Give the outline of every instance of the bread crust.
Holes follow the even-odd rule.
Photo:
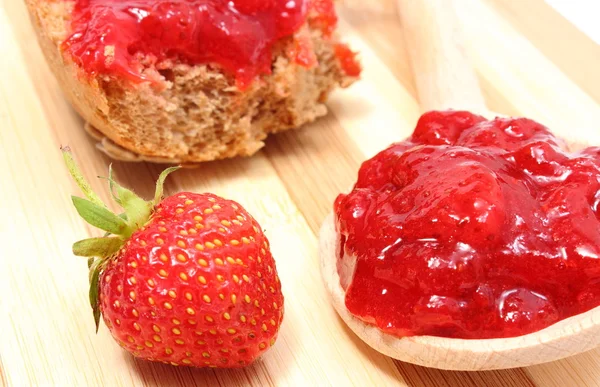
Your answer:
[[[250,156],[264,146],[264,140],[268,134],[298,127],[326,114],[325,100],[333,88],[349,86],[355,79],[345,75],[335,55],[335,40],[323,37],[320,31],[305,25],[291,38],[280,41],[274,49],[272,74],[262,76],[242,91],[237,88],[233,78],[208,65],[173,64],[168,68],[159,70],[149,67],[146,73],[159,82],[135,85],[123,79],[101,75],[89,75],[76,65],[68,55],[63,55],[60,45],[68,35],[68,27],[73,1],[26,0],[29,11],[40,45],[49,64],[65,94],[79,114],[87,121],[86,130],[98,140],[98,148],[113,158],[130,161],[147,161],[171,163],[192,163],[239,156]],[[295,38],[311,39],[319,65],[308,69],[289,60],[286,53]]]
[[[326,287],[330,294],[333,305],[340,316],[352,331],[371,347],[383,354],[399,360],[423,366],[449,370],[475,371],[524,367],[557,360],[592,349],[600,344],[600,307],[558,322],[542,330],[522,336],[509,338],[473,340],[427,336],[399,337],[385,333],[375,326],[366,323],[352,314],[345,305],[345,292],[341,285],[337,267],[337,258],[339,254],[338,234],[335,228],[334,214],[330,214],[324,222],[320,233],[319,250],[322,276]]]

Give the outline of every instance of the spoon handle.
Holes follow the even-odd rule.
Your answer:
[[[462,43],[462,36],[455,7],[455,0],[397,0],[398,9],[405,36],[409,56],[416,83],[420,105],[423,111],[448,109],[465,110],[482,113],[487,111],[484,99],[474,70],[468,58]]]

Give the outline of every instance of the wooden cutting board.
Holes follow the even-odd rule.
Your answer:
[[[69,196],[77,191],[63,167],[58,145],[70,144],[89,179],[106,173],[110,160],[96,151],[93,143],[81,129],[82,121],[64,99],[39,50],[22,0],[0,0],[0,215],[0,384],[14,386],[37,385],[81,386],[90,385],[210,386],[273,385],[319,386],[323,385],[495,386],[569,386],[600,385],[600,350],[553,363],[524,369],[473,373],[432,370],[395,361],[368,348],[344,326],[333,310],[320,279],[317,251],[317,232],[337,193],[351,186],[361,162],[389,144],[410,134],[419,113],[400,28],[392,0],[347,0],[340,7],[342,34],[360,51],[365,69],[362,81],[346,91],[336,93],[329,102],[330,114],[315,124],[270,138],[265,149],[255,157],[203,164],[199,169],[176,172],[168,181],[167,192],[182,190],[209,191],[240,201],[260,221],[272,243],[286,299],[286,315],[278,342],[266,356],[248,369],[229,371],[180,368],[134,360],[115,344],[104,326],[96,336],[87,297],[87,272],[85,260],[71,256],[70,243],[93,234],[75,214]],[[600,48],[541,0],[461,0],[460,18],[464,26],[467,48],[477,69],[490,109],[505,114],[532,117],[577,141],[586,138],[600,145]],[[162,167],[154,165],[114,163],[119,180],[144,195],[150,196],[154,181]],[[105,182],[93,179],[93,186],[107,200]]]

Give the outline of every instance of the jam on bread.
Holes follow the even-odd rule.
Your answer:
[[[74,61],[88,73],[123,77],[132,82],[150,81],[150,76],[144,72],[146,67],[153,66],[158,69],[171,67],[173,61],[191,65],[206,64],[216,66],[235,77],[238,86],[243,89],[259,75],[271,73],[274,46],[283,39],[290,38],[309,20],[327,36],[331,35],[338,22],[332,0],[115,0],[75,0],[72,16],[70,36],[63,42],[62,49],[72,57]],[[316,57],[307,42],[297,41],[292,60],[307,67],[316,66]],[[358,76],[360,68],[354,58],[354,53],[341,45],[336,52],[349,76]]]

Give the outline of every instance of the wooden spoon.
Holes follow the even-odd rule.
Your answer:
[[[600,344],[600,307],[561,321],[538,332],[514,338],[470,340],[427,336],[404,337],[400,338],[387,334],[355,317],[345,307],[345,293],[340,283],[340,277],[336,264],[339,255],[338,238],[334,223],[334,217],[332,213],[325,221],[320,234],[320,256],[324,281],[332,296],[333,304],[339,314],[349,327],[364,341],[379,352],[399,360],[430,367],[452,370],[487,370],[528,366],[560,359],[592,349]],[[420,103],[425,111],[446,109],[467,110],[489,116],[474,72],[460,44],[461,40],[453,0],[399,0],[398,4],[417,86]]]

